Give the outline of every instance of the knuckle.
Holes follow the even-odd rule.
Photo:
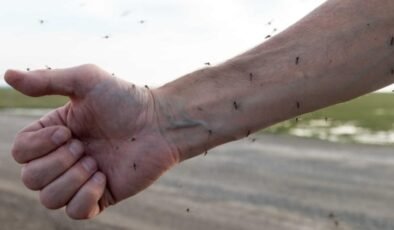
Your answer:
[[[68,205],[66,208],[66,212],[68,216],[72,219],[77,220],[82,220],[87,219],[89,218],[89,214],[82,211],[81,212],[81,208],[76,207],[72,205]]]
[[[17,163],[21,164],[25,163],[23,158],[22,157],[23,155],[20,150],[15,144],[11,151],[11,153],[14,159]]]
[[[26,165],[22,167],[21,174],[21,179],[25,186],[31,190],[36,191],[42,189],[43,186],[42,185],[40,181],[40,176],[38,176],[36,172],[29,167],[29,165]]]
[[[40,201],[42,205],[48,209],[53,210],[58,209],[62,207],[63,206],[56,203],[54,198],[49,191],[45,189],[40,191]]]
[[[11,152],[13,157],[15,161],[21,164],[25,163],[29,161],[28,158],[29,151],[27,151],[28,149],[32,147],[32,138],[30,133],[19,133],[14,140],[14,143]]]

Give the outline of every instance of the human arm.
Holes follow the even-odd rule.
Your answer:
[[[197,71],[155,90],[159,109],[165,114],[163,123],[168,124],[167,131],[169,140],[177,145],[182,159],[187,159],[197,155],[217,145],[242,138],[255,131],[269,126],[281,121],[334,104],[346,101],[388,85],[394,82],[394,2],[389,0],[380,1],[374,0],[361,1],[355,0],[330,0],[290,28],[268,41],[245,53],[216,66]]]

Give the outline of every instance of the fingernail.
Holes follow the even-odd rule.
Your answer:
[[[60,129],[56,131],[52,136],[52,141],[57,145],[59,145],[65,142],[69,137],[68,131],[67,133],[64,129]]]
[[[95,170],[96,168],[96,164],[94,160],[90,157],[87,157],[82,160],[82,164],[86,171],[90,172],[91,171]]]
[[[75,156],[73,157],[78,157],[82,154],[83,150],[82,144],[76,141],[72,141],[70,145],[69,146],[69,151]]]
[[[98,183],[101,184],[105,181],[105,178],[103,174],[101,173],[97,173],[93,176],[93,180]]]

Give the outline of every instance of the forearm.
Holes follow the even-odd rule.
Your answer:
[[[159,121],[166,130],[168,140],[178,147],[182,159],[186,159],[201,153],[217,145],[244,137],[257,130],[298,115],[316,110],[327,106],[345,101],[375,90],[394,82],[394,2],[390,0],[331,0],[287,30],[259,46],[218,66],[197,71],[153,91],[157,102],[156,108],[166,116]]]

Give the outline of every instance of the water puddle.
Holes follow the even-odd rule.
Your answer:
[[[368,144],[389,145],[394,144],[394,130],[390,131],[372,131],[368,129],[362,128],[353,123],[337,124],[324,120],[313,120],[305,124],[302,124],[289,130],[290,134],[295,136],[311,138],[317,138],[323,140],[327,140],[333,142],[339,142],[346,143],[350,142],[357,143]]]

